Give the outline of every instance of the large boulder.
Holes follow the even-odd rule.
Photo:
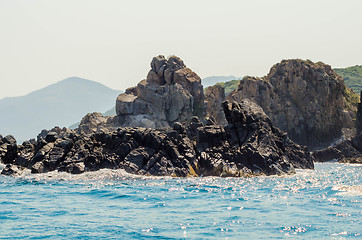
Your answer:
[[[175,122],[182,122],[189,121],[193,115],[203,116],[204,112],[204,100],[203,89],[200,77],[185,65],[181,59],[175,56],[171,56],[167,60],[164,56],[160,55],[153,58],[151,62],[151,69],[147,75],[146,79],[139,82],[137,86],[127,89],[126,92],[119,95],[116,101],[116,106],[117,120],[120,126],[158,128],[171,126]]]
[[[246,77],[240,81],[238,88],[228,95],[227,99],[240,102],[247,98],[261,106],[266,113],[277,127],[287,132],[290,138],[296,142],[314,148],[322,147],[328,145],[342,134],[342,128],[352,128],[354,124],[352,120],[355,116],[356,111],[356,107],[351,104],[350,98],[355,98],[355,94],[345,86],[342,78],[334,72],[330,66],[319,62],[315,63],[310,61],[296,60],[285,60],[273,66],[267,76],[263,78],[250,77]]]

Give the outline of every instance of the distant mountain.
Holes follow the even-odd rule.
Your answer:
[[[204,88],[215,85],[216,83],[229,81],[232,80],[236,80],[241,79],[237,77],[230,75],[232,76],[215,76],[207,77],[203,79],[202,80],[202,84]]]
[[[345,68],[336,68],[334,69],[338,74],[344,78],[345,84],[355,92],[355,93],[360,94],[360,93],[362,89],[362,65],[355,65],[357,66],[353,66]]]
[[[48,129],[56,126],[63,127],[67,127],[77,122],[85,115],[90,112],[104,112],[110,109],[115,103],[116,98],[121,91],[111,89],[99,83],[92,81],[76,77],[71,77],[31,93],[25,96],[0,99],[0,134],[4,135],[11,134],[15,136],[19,143],[30,138],[35,138],[42,129]]]

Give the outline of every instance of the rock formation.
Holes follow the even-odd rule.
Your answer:
[[[139,128],[120,128],[116,131],[100,132],[88,134],[81,134],[72,130],[56,128],[49,131],[43,131],[36,140],[27,141],[18,146],[13,138],[9,136],[0,138],[0,160],[8,165],[3,170],[2,174],[13,174],[23,167],[28,168],[34,173],[40,173],[54,170],[70,172],[74,174],[106,168],[116,169],[121,168],[131,173],[149,175],[184,176],[249,176],[255,174],[271,174],[294,173],[294,168],[313,168],[313,159],[306,147],[302,147],[289,140],[285,133],[274,127],[270,120],[265,114],[260,107],[248,101],[240,103],[223,102],[223,106],[228,124],[225,128],[223,126],[210,124],[205,126],[195,116],[185,125],[175,122],[172,128],[155,129]]]
[[[294,143],[287,137],[286,133],[274,127],[270,119],[259,106],[252,102],[245,100],[240,103],[224,101],[223,107],[228,124],[225,128],[215,125],[202,128],[198,128],[198,135],[196,148],[200,156],[199,161],[205,175],[240,176],[244,176],[248,173],[260,172],[268,175],[286,173],[293,173],[295,168],[305,168],[314,169],[313,158],[306,147],[300,146]]]
[[[344,140],[339,143],[317,151],[313,152],[314,159],[318,162],[323,162],[335,160],[342,163],[362,163],[362,132],[359,132],[356,136],[351,139]]]
[[[77,133],[82,134],[89,134],[98,132],[103,131],[111,131],[116,129],[118,125],[117,120],[116,118],[109,116],[104,116],[100,113],[94,112],[93,113],[89,113],[85,116],[82,119],[77,129],[76,128]]]
[[[344,84],[343,79],[334,72],[330,66],[322,63],[314,63],[310,61],[296,60],[285,60],[273,66],[267,76],[263,78],[249,77],[245,77],[239,84],[238,89],[229,94],[227,99],[240,102],[241,100],[246,98],[251,100],[261,106],[266,113],[277,127],[287,132],[290,138],[296,142],[314,148],[329,145],[332,141],[341,136],[341,130],[345,127],[353,127],[352,119],[354,118],[356,109],[348,102],[349,94],[354,94]]]
[[[127,89],[126,92],[119,95],[116,102],[116,106],[117,120],[120,126],[156,128],[172,126],[173,122],[180,122],[189,121],[193,115],[202,116],[204,109],[204,102],[203,89],[200,77],[190,69],[186,67],[182,60],[175,56],[169,57],[167,60],[164,56],[160,55],[153,58],[151,65],[151,69],[148,74],[146,79],[139,82],[137,86]]]
[[[6,163],[4,164],[12,163],[13,159],[17,158],[18,154],[18,151],[16,139],[13,136],[9,135],[8,135],[4,137],[1,134],[0,137],[0,162]]]

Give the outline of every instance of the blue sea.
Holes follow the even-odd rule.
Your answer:
[[[36,175],[25,172],[18,177],[0,176],[0,239],[251,239],[362,239],[362,179],[361,175],[362,165],[356,165],[333,163],[317,163],[314,170],[300,170],[295,175],[243,178],[230,178],[208,177],[193,178],[143,177],[128,174],[122,170],[105,170],[77,175],[54,172]]]

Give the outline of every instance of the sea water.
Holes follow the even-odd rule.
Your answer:
[[[43,174],[31,174],[27,171],[18,177],[0,176],[0,239],[283,239],[287,238],[306,239],[362,239],[362,204],[361,165],[354,165],[334,163],[321,163],[315,165],[315,170],[300,170],[295,175],[243,178],[227,178],[211,177],[189,178],[154,177],[142,177],[128,174],[121,170],[105,170],[77,175],[54,172]]]

